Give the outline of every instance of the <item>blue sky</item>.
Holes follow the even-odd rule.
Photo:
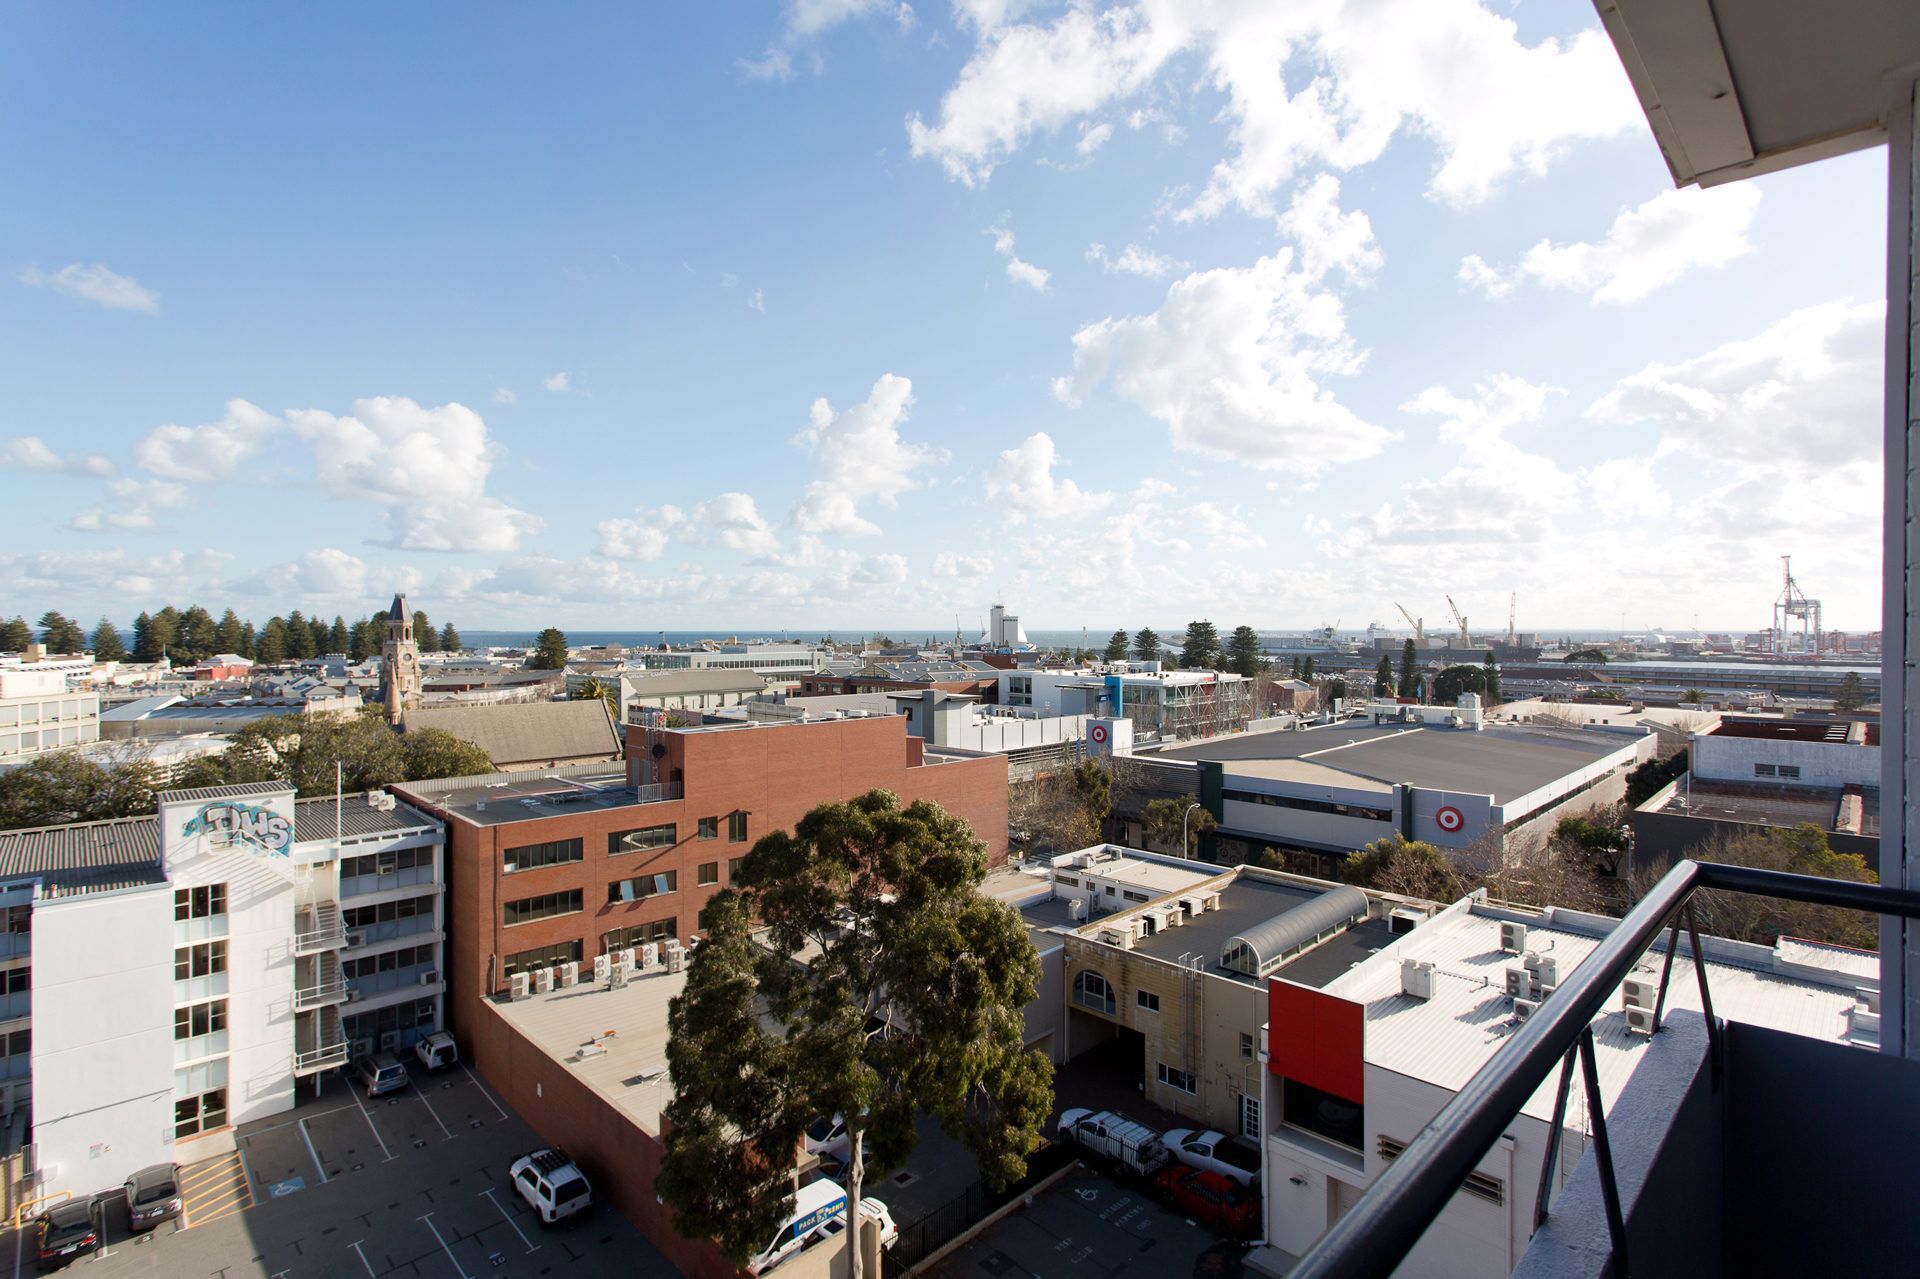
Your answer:
[[[800,0],[786,5],[11,6],[0,51],[0,455],[10,535],[0,547],[0,613],[130,616],[165,602],[365,614],[399,587],[463,626],[721,627],[934,626],[1002,597],[1036,627],[1398,622],[1394,601],[1437,623],[1446,593],[1490,623],[1518,592],[1521,627],[1761,627],[1785,553],[1836,627],[1877,627],[1879,381],[1885,157],[1878,149],[1716,192],[1675,191],[1589,5],[1413,0],[1288,5],[1212,0],[1093,4]]]

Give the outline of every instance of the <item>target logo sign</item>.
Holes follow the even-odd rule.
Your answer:
[[[1090,740],[1097,745],[1103,745],[1107,743],[1110,734],[1107,726],[1102,724],[1095,724],[1090,728],[1089,733]]]
[[[1435,815],[1435,822],[1444,833],[1457,833],[1464,827],[1464,814],[1457,808],[1449,805],[1439,808]]]

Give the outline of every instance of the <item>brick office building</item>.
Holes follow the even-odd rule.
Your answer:
[[[450,1026],[465,1044],[477,1024],[475,1001],[506,989],[512,973],[577,961],[589,972],[594,956],[652,941],[691,939],[706,900],[729,882],[736,864],[765,833],[790,828],[811,808],[876,789],[891,790],[905,802],[929,799],[967,820],[988,848],[990,865],[1005,863],[1008,769],[1004,757],[925,758],[922,740],[908,736],[903,716],[672,729],[629,728],[626,772],[607,764],[408,784],[393,788],[447,824],[448,1009]],[[470,1048],[485,1068],[486,1046]]]

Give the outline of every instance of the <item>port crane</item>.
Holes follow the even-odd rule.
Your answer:
[[[1395,607],[1408,622],[1414,631],[1417,647],[1425,647],[1426,638],[1423,623],[1402,606],[1396,602]]]
[[[1459,628],[1460,644],[1461,649],[1471,648],[1471,643],[1468,626],[1468,619],[1457,607],[1449,594],[1446,597],[1449,608]]]

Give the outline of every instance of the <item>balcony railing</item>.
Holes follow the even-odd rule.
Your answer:
[[[337,1008],[322,1005],[318,1010],[296,1022],[293,1073],[297,1076],[308,1075],[346,1064],[351,1052]]]
[[[297,956],[312,955],[324,951],[341,949],[346,945],[345,931],[338,903],[330,899],[302,905],[297,909],[293,942],[293,953]]]
[[[298,985],[294,995],[295,1012],[303,1012],[326,1005],[344,1002],[348,994],[348,987],[338,959],[330,952],[325,952],[299,961],[297,972]]]
[[[1581,1072],[1611,1247],[1612,1274],[1622,1279],[1630,1274],[1626,1231],[1599,1083],[1591,1024],[1663,929],[1671,930],[1653,1015],[1657,1034],[1683,922],[1689,936],[1707,1026],[1712,1077],[1717,1088],[1724,1066],[1723,1032],[1713,1015],[1705,957],[1690,900],[1703,887],[1920,920],[1920,892],[1735,866],[1681,860],[1446,1105],[1423,1131],[1289,1273],[1289,1279],[1384,1279],[1395,1271],[1556,1065],[1561,1068],[1557,1102],[1534,1207],[1535,1228],[1547,1221],[1551,1180],[1574,1072]]]

